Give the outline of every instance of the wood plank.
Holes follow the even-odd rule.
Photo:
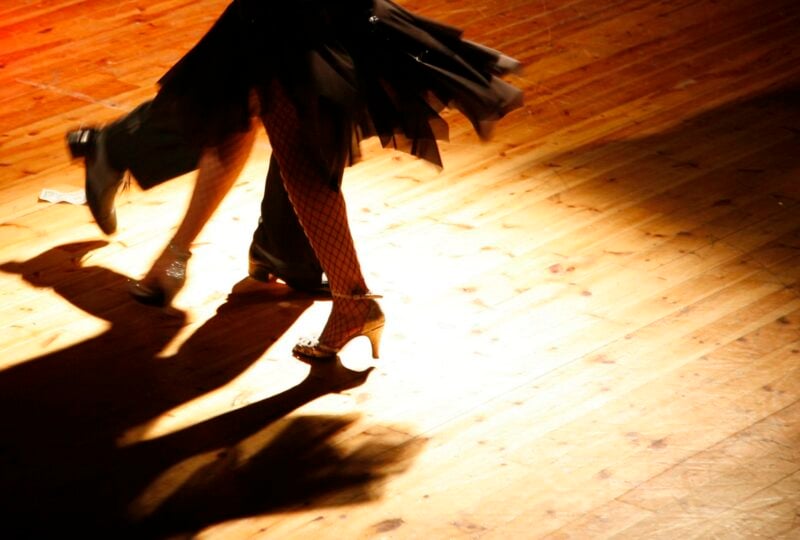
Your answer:
[[[144,192],[135,185],[118,198],[119,233],[104,239],[84,207],[40,202],[40,189],[81,190],[83,169],[69,160],[63,134],[75,126],[108,122],[153,96],[159,77],[195,43],[227,5],[226,0],[46,0],[24,3],[0,0],[0,411],[0,462],[7,535],[18,525],[57,524],[59,534],[92,535],[92,520],[119,519],[119,536],[225,538],[565,538],[796,538],[800,505],[800,189],[797,145],[800,137],[800,7],[795,0],[569,0],[561,2],[518,0],[402,0],[404,7],[464,29],[466,36],[521,59],[526,69],[508,79],[525,90],[525,107],[501,120],[491,141],[480,142],[465,119],[447,110],[451,141],[441,144],[444,171],[367,141],[362,162],[346,170],[344,187],[351,225],[370,286],[381,293],[388,319],[380,361],[370,362],[366,339],[355,340],[341,352],[341,363],[310,366],[291,357],[294,340],[322,328],[331,303],[246,279],[247,252],[257,220],[270,145],[262,132],[245,170],[193,249],[189,281],[170,311],[148,310],[129,300],[125,282],[144,273],[185,209],[193,174]]]

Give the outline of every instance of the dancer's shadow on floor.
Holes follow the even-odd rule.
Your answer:
[[[800,163],[800,86],[795,84],[769,90],[761,94],[740,98],[675,122],[681,111],[669,110],[619,124],[616,130],[579,147],[545,156],[542,160],[557,172],[557,177],[570,177],[573,187],[549,198],[560,206],[592,215],[609,209],[626,208],[631,200],[655,215],[664,214],[695,226],[737,209],[747,219],[748,206],[760,197],[771,197],[781,205],[794,204],[800,197],[796,171]],[[665,124],[671,124],[658,132],[641,134],[643,126]]]
[[[58,246],[28,261],[3,263],[1,270],[22,275],[32,285],[51,288],[69,302],[92,315],[107,320],[110,328],[97,336],[55,352],[41,355],[0,371],[0,506],[10,521],[3,528],[20,531],[21,537],[42,537],[73,532],[84,538],[102,535],[152,537],[196,531],[220,521],[305,504],[344,504],[375,498],[379,479],[400,471],[418,449],[410,435],[398,442],[396,430],[374,430],[350,452],[336,446],[331,438],[356,420],[351,417],[282,417],[324,394],[360,386],[370,373],[347,370],[338,361],[313,365],[307,377],[291,389],[168,435],[126,446],[119,443],[122,434],[233,380],[256,361],[311,303],[313,299],[278,286],[240,295],[235,289],[213,317],[195,331],[172,357],[158,355],[186,324],[185,314],[142,307],[126,297],[125,277],[103,267],[82,266],[86,254],[104,244],[97,242]]]

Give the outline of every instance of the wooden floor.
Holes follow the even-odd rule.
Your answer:
[[[199,38],[226,5],[226,0],[0,0],[0,537],[11,538],[99,537],[102,526],[121,527],[103,538],[303,539],[800,538],[800,4],[795,0],[402,0],[408,8],[466,29],[466,35],[523,60],[525,72],[509,80],[525,89],[526,106],[499,123],[494,140],[481,144],[463,119],[453,114],[443,172],[367,143],[367,160],[347,171],[345,187],[354,234],[371,288],[381,293],[388,320],[380,361],[370,361],[366,339],[351,342],[339,364],[307,366],[290,356],[293,342],[322,328],[330,304],[246,279],[246,253],[257,218],[269,150],[264,135],[241,178],[195,247],[188,284],[171,312],[141,307],[127,297],[125,281],[141,276],[170,234],[185,206],[193,178],[187,176],[144,193],[135,186],[119,197],[120,233],[103,238],[84,206],[38,201],[42,189],[70,192],[83,189],[82,164],[70,162],[62,137],[68,128],[111,120],[153,95],[157,78]]]

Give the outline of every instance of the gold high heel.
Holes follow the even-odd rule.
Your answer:
[[[301,338],[292,350],[293,354],[299,358],[312,359],[328,359],[336,357],[337,353],[349,342],[359,336],[364,336],[369,338],[373,360],[379,358],[379,346],[385,323],[385,317],[379,305],[375,300],[381,296],[371,294],[354,296],[333,294],[334,298],[362,299],[371,303],[365,322],[348,337],[343,342],[339,347],[328,346],[317,338]]]
[[[187,263],[192,253],[181,249],[170,243],[155,264],[153,268],[144,279],[137,281],[130,281],[129,286],[129,292],[134,299],[143,304],[160,307],[169,306],[176,294],[185,286]],[[165,255],[169,255],[171,259],[163,269],[157,267]]]

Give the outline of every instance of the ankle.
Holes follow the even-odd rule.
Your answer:
[[[373,293],[368,291],[366,288],[361,291],[347,293],[337,292],[332,292],[331,294],[334,299],[351,300],[371,300],[378,299],[382,298],[382,295]]]
[[[168,245],[165,249],[164,254],[169,256],[170,258],[178,260],[184,262],[188,261],[192,254],[187,244],[176,242],[174,240],[168,244]]]

